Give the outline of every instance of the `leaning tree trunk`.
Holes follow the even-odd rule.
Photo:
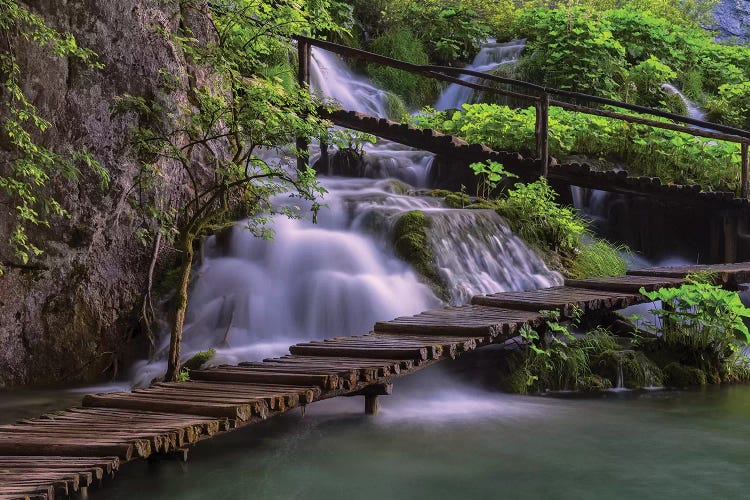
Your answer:
[[[180,280],[178,286],[174,314],[174,319],[171,332],[168,365],[167,371],[165,377],[166,381],[176,381],[180,372],[180,354],[183,328],[188,299],[188,289],[190,276],[194,254],[193,249],[193,244],[194,236],[190,234],[180,238],[180,247],[179,249],[182,253],[182,263],[180,271]]]

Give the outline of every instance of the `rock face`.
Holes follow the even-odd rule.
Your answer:
[[[34,0],[27,4],[57,30],[73,32],[80,45],[98,52],[105,69],[90,69],[79,62],[51,57],[44,50],[24,42],[17,43],[19,60],[24,71],[24,92],[55,126],[42,139],[52,147],[68,144],[88,147],[112,175],[109,190],[102,191],[93,175],[86,172],[78,187],[62,183],[51,188],[72,218],[53,220],[51,230],[30,230],[31,239],[46,251],[26,268],[7,264],[13,260],[5,242],[12,223],[5,211],[0,217],[0,261],[5,262],[5,275],[0,280],[0,386],[88,381],[103,377],[123,362],[138,343],[129,340],[137,330],[139,304],[144,289],[151,250],[136,242],[133,235],[139,221],[128,201],[140,167],[128,144],[129,128],[136,124],[135,116],[113,116],[110,108],[114,96],[125,93],[147,97],[157,96],[161,68],[183,77],[184,86],[177,98],[187,100],[188,87],[186,75],[193,72],[179,50],[154,29],[176,30],[180,21],[179,2],[72,0],[53,2]],[[179,200],[183,180],[177,170],[165,165],[166,180],[173,200]],[[205,27],[192,26],[199,37]],[[0,147],[0,171],[8,167],[3,165]]]
[[[714,12],[714,17],[716,21],[716,26],[714,27],[718,32],[718,40],[734,39],[744,43],[750,43],[750,0],[721,0]]]

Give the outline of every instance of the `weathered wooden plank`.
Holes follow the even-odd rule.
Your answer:
[[[369,357],[378,357],[376,358],[388,357],[396,359],[413,359],[424,360],[428,359],[428,353],[426,348],[370,348],[325,346],[298,344],[290,347],[290,352],[294,354],[312,356],[321,356],[334,357],[338,356]]]
[[[638,293],[642,287],[647,291],[652,291],[661,288],[667,288],[680,286],[686,281],[681,278],[673,278],[657,276],[633,276],[619,276],[607,278],[594,278],[577,280],[571,279],[566,279],[564,284],[568,287],[590,289],[613,292],[617,292]]]
[[[279,385],[309,385],[318,386],[325,389],[334,388],[338,387],[339,382],[337,375],[327,375],[269,372],[260,372],[252,370],[246,370],[241,367],[220,367],[208,370],[196,370],[191,372],[191,378],[197,380],[239,382],[269,383]]]
[[[128,409],[135,410],[141,409],[146,410],[160,410],[177,413],[182,412],[187,414],[229,418],[244,421],[249,419],[252,415],[252,410],[250,406],[245,404],[232,405],[213,403],[182,401],[162,401],[138,395],[122,394],[111,394],[89,395],[85,396],[83,402],[84,406]]]

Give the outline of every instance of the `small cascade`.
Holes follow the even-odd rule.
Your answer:
[[[689,99],[676,87],[668,83],[666,83],[661,86],[664,91],[670,94],[674,94],[680,97],[680,98],[684,103],[686,107],[688,117],[698,120],[706,121],[706,114],[696,103]]]
[[[544,288],[564,284],[561,275],[548,269],[541,259],[517,236],[510,229],[504,219],[492,210],[456,210],[445,209],[426,212],[431,219],[430,235],[438,270],[448,287],[452,304],[466,304],[474,294]]]
[[[624,383],[623,365],[622,361],[622,357],[618,356],[617,376],[616,380],[616,384],[613,390],[618,391],[626,390]]]
[[[320,96],[335,99],[345,110],[360,112],[380,117],[387,117],[387,106],[388,92],[376,87],[364,77],[356,75],[350,70],[341,57],[333,53],[317,48],[313,48],[311,58],[311,85]]]
[[[473,62],[464,69],[482,72],[491,72],[501,66],[517,62],[526,45],[524,40],[515,40],[505,43],[500,43],[490,40],[487,44],[483,45]],[[451,84],[440,95],[435,106],[436,110],[460,109],[462,104],[470,103],[474,96],[474,90],[458,84]],[[460,77],[463,81],[478,82],[478,78],[464,75]]]

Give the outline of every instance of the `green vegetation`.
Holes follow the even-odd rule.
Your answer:
[[[646,330],[659,337],[645,344],[656,359],[666,364],[676,363],[702,371],[710,381],[731,381],[748,378],[748,361],[741,353],[741,348],[750,344],[750,332],[742,319],[750,318],[750,310],[744,306],[736,292],[728,291],[699,279],[691,279],[689,283],[677,288],[664,288],[650,293],[642,289],[641,293],[652,301],[661,301],[661,307],[650,310],[656,317],[656,322],[643,325]],[[670,373],[681,380],[687,370],[672,366]]]
[[[750,129],[750,81],[745,81],[741,83],[734,83],[721,85],[718,91],[718,95],[707,102],[707,106],[709,118],[717,120],[733,126],[746,129]]]
[[[182,366],[182,370],[189,372],[193,370],[198,370],[210,360],[214,357],[216,353],[215,349],[212,348],[206,351],[200,351],[196,353],[187,360]]]
[[[164,106],[163,102],[180,102],[171,96],[173,76],[163,72],[165,95],[152,100],[139,96],[123,95],[116,102],[116,112],[138,113],[144,126],[133,131],[133,140],[146,158],[141,176],[150,190],[137,200],[144,200],[143,211],[160,233],[173,240],[181,256],[180,279],[178,284],[166,380],[175,380],[180,374],[180,350],[195,243],[204,235],[231,224],[233,218],[246,218],[248,230],[261,237],[272,237],[267,224],[272,213],[281,213],[289,217],[302,217],[302,208],[296,205],[274,206],[270,199],[284,193],[301,200],[309,200],[314,221],[320,205],[314,200],[325,191],[316,183],[314,171],[309,167],[295,169],[287,162],[266,162],[258,153],[259,148],[273,149],[283,158],[290,158],[283,149],[298,137],[327,137],[334,145],[347,140],[328,130],[330,124],[315,116],[318,104],[305,88],[290,87],[283,79],[266,77],[268,70],[283,61],[292,49],[288,41],[290,35],[302,32],[326,32],[337,28],[328,13],[329,2],[309,1],[301,8],[298,2],[268,2],[221,0],[212,3],[209,13],[199,3],[183,2],[183,12],[205,17],[219,35],[216,40],[202,41],[185,27],[167,36],[191,58],[209,68],[213,77],[209,83],[193,87],[190,104]],[[190,182],[185,203],[173,210],[161,197],[161,158],[174,162]]]
[[[423,103],[433,100],[439,90],[436,81],[394,68],[376,64],[370,64],[367,71],[375,82],[386,89],[403,98],[408,105],[418,107]],[[369,49],[373,52],[420,65],[429,64],[429,57],[425,49],[423,42],[414,37],[412,31],[402,30],[392,30],[385,33],[371,42]]]
[[[435,261],[428,235],[430,220],[424,213],[418,210],[413,210],[400,216],[394,227],[394,247],[398,256],[413,266],[418,273],[427,280],[428,284],[432,287],[437,296],[445,299],[447,295],[442,278],[436,268]]]
[[[625,164],[633,175],[659,177],[663,183],[700,184],[704,190],[739,191],[741,151],[739,144],[696,137],[692,135],[568,111],[553,107],[550,111],[550,154],[560,158],[576,153],[609,160],[616,164]],[[516,109],[492,104],[471,104],[456,112],[438,112],[427,107],[420,116],[411,117],[414,125],[456,135],[472,143],[481,143],[498,150],[508,150],[532,153],[535,149],[535,108]]]
[[[556,202],[557,194],[549,185],[545,179],[541,178],[537,181],[527,184],[517,183],[514,188],[508,191],[506,198],[499,200],[497,211],[507,219],[513,231],[529,243],[537,248],[548,249],[565,256],[573,255],[581,243],[581,238],[586,232],[587,227],[585,223],[571,207],[561,206]]]
[[[49,191],[61,181],[77,183],[83,175],[82,166],[94,172],[102,190],[108,186],[109,174],[86,148],[59,145],[54,149],[46,146],[43,137],[53,124],[40,114],[37,108],[25,93],[21,85],[22,68],[16,54],[16,43],[26,40],[46,49],[51,56],[62,58],[73,58],[92,68],[102,68],[95,53],[79,46],[72,34],[59,32],[47,26],[43,19],[15,0],[0,0],[0,31],[4,34],[0,40],[0,143],[4,154],[0,166],[0,204],[2,211],[14,224],[7,241],[17,262],[26,265],[30,259],[41,254],[43,250],[28,236],[27,229],[32,226],[49,227],[53,217],[69,217],[69,213]],[[0,276],[4,265],[13,265],[15,262],[0,263]]]
[[[622,255],[628,251],[627,247],[620,245],[614,245],[604,240],[596,240],[592,243],[587,245],[585,244],[580,247],[576,256],[570,263],[567,270],[568,276],[577,279],[593,277],[605,277],[623,275],[627,271],[627,267]]]

